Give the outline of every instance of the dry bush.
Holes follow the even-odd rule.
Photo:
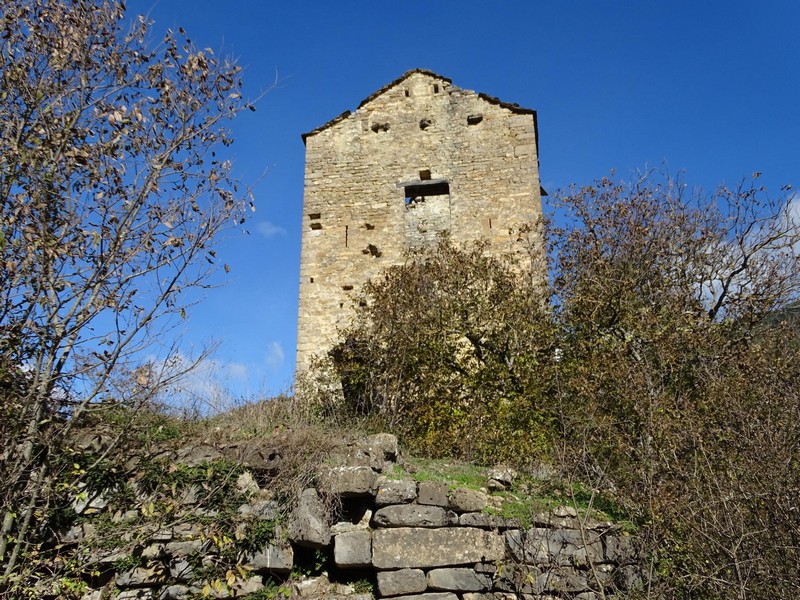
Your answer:
[[[629,185],[606,179],[560,197],[573,221],[567,227],[550,229],[556,263],[554,286],[563,351],[558,398],[564,431],[566,457],[587,481],[612,491],[647,530],[664,594],[683,597],[771,598],[800,587],[796,569],[798,520],[792,499],[798,497],[798,395],[800,380],[797,328],[779,324],[800,287],[800,230],[792,215],[791,196],[771,198],[755,184],[719,190],[713,195],[688,194],[680,181],[647,175]]]
[[[404,265],[387,270],[384,277],[366,284],[355,324],[342,334],[342,341],[328,355],[333,372],[339,374],[344,400],[339,409],[350,415],[372,415],[400,434],[413,450],[435,456],[457,456],[483,462],[517,460],[521,455],[538,456],[547,451],[555,428],[550,403],[544,402],[553,379],[544,374],[554,366],[554,340],[541,289],[510,260],[488,256],[483,244],[461,249],[445,238],[435,247],[409,254]]]

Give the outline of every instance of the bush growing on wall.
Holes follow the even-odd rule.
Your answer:
[[[536,457],[547,449],[556,427],[551,407],[542,401],[549,396],[554,353],[554,341],[542,291],[507,261],[486,256],[482,245],[459,249],[445,238],[434,248],[409,256],[405,265],[388,270],[384,277],[367,284],[357,321],[331,353],[332,362],[341,376],[347,405],[354,412],[377,415],[406,435],[407,441],[421,450],[439,455],[458,455],[481,460],[499,460],[511,458],[507,450]]]

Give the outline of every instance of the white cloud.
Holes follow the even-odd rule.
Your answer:
[[[285,228],[279,226],[269,221],[260,221],[256,226],[256,231],[260,234],[266,238],[271,238],[277,236],[281,236],[286,235],[287,232]]]
[[[248,367],[242,363],[226,362],[211,358],[206,358],[196,361],[183,354],[177,354],[165,361],[152,357],[150,364],[155,377],[161,380],[174,379],[163,392],[162,397],[166,404],[176,410],[204,414],[215,414],[229,409],[239,403],[240,399],[235,390],[246,389],[251,375]]]
[[[266,364],[271,368],[276,370],[283,365],[285,358],[285,353],[279,341],[271,341],[268,347],[265,359]]]

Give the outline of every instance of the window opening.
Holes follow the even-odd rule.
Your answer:
[[[449,195],[449,182],[442,180],[431,180],[424,183],[411,184],[405,186],[405,201],[406,205],[418,202],[423,202],[426,197],[436,196]]]
[[[467,119],[467,123],[470,125],[475,125],[479,123],[483,120],[483,115],[479,113],[477,114],[472,114],[468,115]]]
[[[345,225],[345,247],[348,247],[348,240],[349,226]]]
[[[433,88],[434,93],[439,93],[439,85],[434,83]]]

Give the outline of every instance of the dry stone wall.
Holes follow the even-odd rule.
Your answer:
[[[541,215],[536,112],[452,85],[451,81],[429,71],[412,71],[368,97],[354,113],[346,113],[304,136],[306,157],[297,358],[298,371],[305,371],[312,356],[326,351],[336,339],[337,328],[347,325],[360,287],[387,267],[400,263],[406,250],[435,242],[439,234],[447,231],[455,242],[489,239],[492,253],[517,253],[524,262],[532,246],[541,247],[541,238],[525,232]]]
[[[501,497],[484,490],[453,488],[445,483],[387,477],[400,471],[396,437],[384,433],[341,448],[319,475],[319,487],[306,489],[289,514],[275,501],[266,499],[250,470],[238,476],[237,486],[249,490],[250,500],[239,506],[237,532],[259,531],[258,523],[268,524],[273,533],[267,540],[236,546],[231,539],[239,534],[215,526],[216,511],[189,506],[193,518],[182,517],[180,510],[171,526],[155,526],[141,538],[132,555],[109,547],[95,553],[96,576],[82,600],[126,599],[177,600],[206,597],[271,598],[289,596],[311,599],[373,600],[380,597],[401,600],[506,600],[524,598],[592,600],[620,595],[644,585],[633,539],[613,524],[583,517],[567,506],[531,516],[529,525],[491,513]],[[97,535],[90,515],[102,520],[103,508],[97,508],[66,534],[61,543],[81,543]],[[498,470],[489,482],[494,490],[510,486],[512,476]],[[210,575],[223,559],[236,561],[221,578]],[[112,518],[127,519],[137,516],[121,514]],[[258,464],[251,471],[258,476]]]

